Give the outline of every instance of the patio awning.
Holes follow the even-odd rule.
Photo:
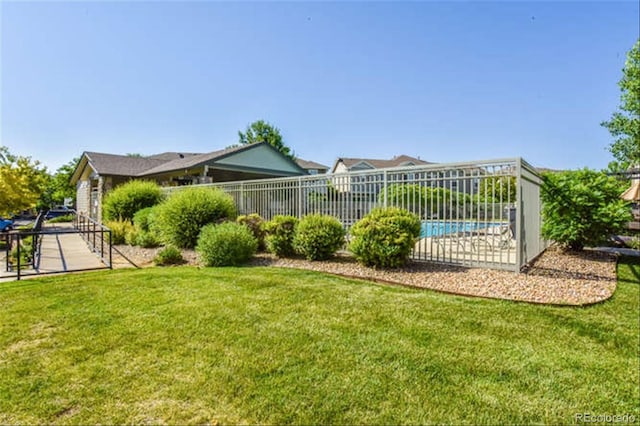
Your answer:
[[[640,179],[634,179],[634,180],[630,188],[627,189],[621,196],[622,199],[629,201],[640,201]]]

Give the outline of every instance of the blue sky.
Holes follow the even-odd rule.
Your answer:
[[[0,2],[1,36],[1,142],[15,153],[34,157],[53,170],[85,151],[152,154],[165,151],[210,152],[237,142],[237,132],[256,119],[265,119],[280,128],[286,143],[302,158],[331,165],[337,157],[389,158],[404,153],[437,163],[521,156],[536,166],[556,168],[604,168],[612,158],[606,148],[612,137],[598,123],[609,118],[619,105],[618,83],[626,54],[639,36],[639,5],[637,1],[611,2],[244,2],[5,2]]]

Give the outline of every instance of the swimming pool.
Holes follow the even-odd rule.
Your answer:
[[[482,222],[462,222],[440,221],[423,221],[421,227],[420,238],[439,236],[460,232],[468,232],[486,228],[489,226],[493,226],[498,224]]]

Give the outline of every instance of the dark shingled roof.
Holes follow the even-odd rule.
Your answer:
[[[95,172],[102,175],[112,175],[134,177],[142,177],[165,173],[199,166],[211,161],[217,160],[240,151],[251,149],[262,144],[270,146],[264,142],[257,144],[241,145],[203,154],[189,153],[167,152],[145,157],[141,157],[90,152],[83,153]],[[300,168],[300,172],[304,172],[304,168]],[[296,162],[296,166],[300,167]]]
[[[156,154],[148,156],[145,158],[167,161],[176,160],[174,159],[184,158],[188,156],[201,155],[197,153],[190,153],[168,152],[163,152],[165,153]]]
[[[97,173],[106,175],[133,176],[164,163],[167,160],[161,160],[144,157],[137,157],[91,152],[84,152],[91,166]]]
[[[241,145],[243,146],[238,146],[203,154],[192,154],[187,156],[169,161],[147,170],[138,175],[152,175],[182,169],[186,169],[200,165],[208,161],[214,160],[242,150],[248,149],[252,145]]]
[[[309,169],[322,169],[327,170],[330,168],[329,167],[316,162],[305,160],[298,158],[297,157],[296,161],[298,165],[304,169],[308,170]]]

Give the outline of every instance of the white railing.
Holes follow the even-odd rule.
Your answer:
[[[417,214],[422,221],[422,233],[412,255],[413,260],[486,267],[518,271],[546,247],[540,236],[541,221],[540,178],[534,168],[520,158],[512,159],[403,167],[346,173],[206,184],[197,186],[211,186],[221,188],[233,197],[240,214],[258,213],[266,220],[281,214],[299,217],[313,213],[329,214],[339,219],[347,230],[373,208],[379,206],[398,206]],[[183,186],[164,188],[168,193],[187,188]]]

